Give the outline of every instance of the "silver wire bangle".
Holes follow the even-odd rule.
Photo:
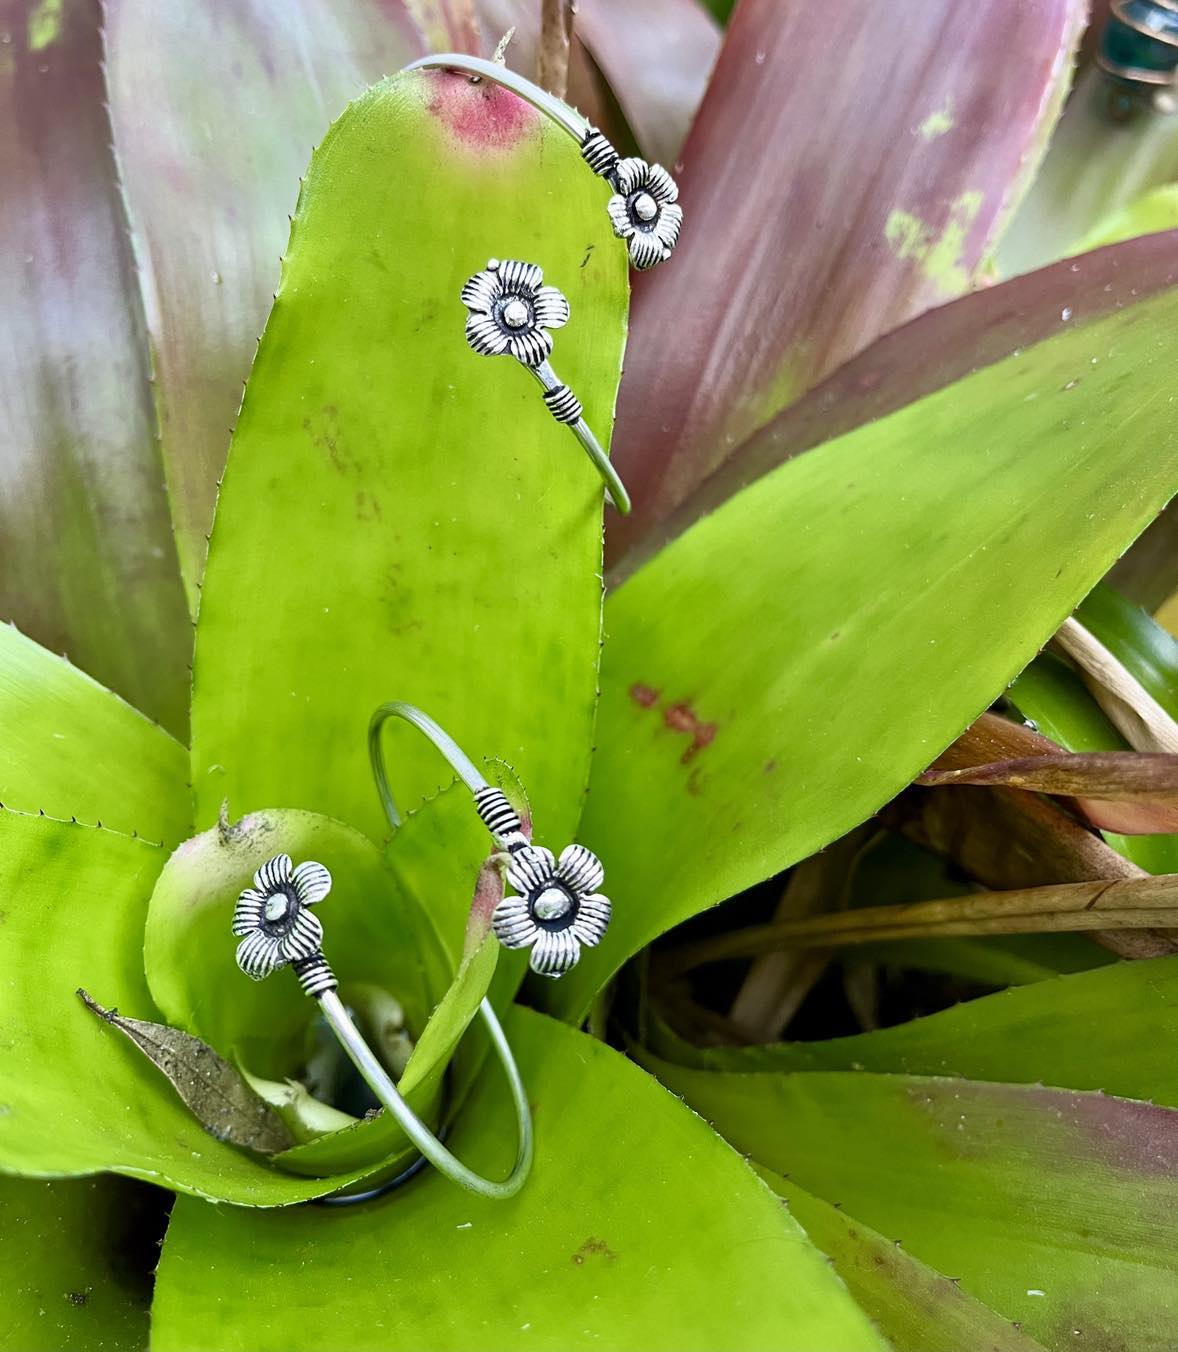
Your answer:
[[[607,207],[615,233],[626,242],[631,262],[639,270],[647,270],[668,258],[677,243],[684,215],[678,204],[678,188],[670,174],[661,166],[636,157],[621,157],[608,139],[583,116],[535,84],[498,63],[459,53],[444,53],[427,56],[408,64],[403,71],[447,69],[490,81],[514,93],[552,119],[577,141],[585,162],[615,190]]]
[[[505,948],[531,948],[530,967],[539,975],[558,978],[577,964],[582,948],[595,946],[606,932],[613,911],[609,899],[597,891],[604,879],[604,867],[591,851],[576,843],[566,846],[558,860],[549,849],[531,844],[519,815],[502,790],[489,784],[467,755],[435,721],[411,704],[393,701],[380,706],[371,717],[368,736],[369,755],[377,790],[388,821],[395,830],[402,819],[390,788],[380,739],[384,723],[393,717],[409,723],[428,738],[473,795],[475,809],[499,850],[507,855],[506,879],[519,895],[505,895],[492,914],[492,928]]]
[[[465,331],[468,344],[479,356],[512,356],[534,376],[544,390],[543,401],[556,421],[570,427],[587,452],[604,484],[609,501],[623,516],[630,511],[630,498],[621,480],[584,418],[582,405],[571,389],[559,381],[548,360],[553,343],[550,331],[565,326],[571,314],[567,300],[556,287],[544,284],[540,266],[520,260],[501,261],[492,257],[485,268],[468,278],[459,296],[468,313]]]
[[[533,1156],[533,1129],[528,1097],[504,1031],[488,999],[481,1002],[478,1009],[507,1078],[517,1118],[518,1147],[515,1165],[505,1181],[487,1180],[464,1165],[412,1111],[358,1029],[337,993],[338,981],[322,951],[323,927],[309,908],[321,902],[331,889],[331,875],[324,866],[311,860],[294,867],[289,856],[281,854],[267,861],[255,874],[254,885],[242,891],[234,914],[233,931],[241,940],[236,953],[239,968],[257,981],[290,964],[304,992],[319,1003],[322,1013],[353,1065],[417,1150],[444,1176],[470,1191],[489,1198],[507,1198],[518,1192],[529,1175]]]
[[[592,129],[587,119],[559,99],[500,63],[471,55],[451,52],[430,54],[406,65],[401,73],[430,69],[448,69],[486,79],[511,91],[554,120],[580,143]]]

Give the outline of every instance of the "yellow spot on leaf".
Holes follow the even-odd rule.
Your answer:
[[[952,111],[952,102],[948,101],[944,108],[930,114],[919,127],[919,135],[926,140],[931,140],[945,134],[953,128],[955,121]]]
[[[982,205],[983,197],[980,192],[965,192],[951,206],[948,219],[939,233],[934,228],[913,214],[897,210],[890,213],[884,231],[886,239],[897,258],[915,261],[923,274],[947,297],[962,294],[968,289],[971,277],[961,259],[966,237]]]
[[[54,43],[61,34],[64,0],[41,0],[29,15],[27,29],[29,50],[33,52],[40,51]]]

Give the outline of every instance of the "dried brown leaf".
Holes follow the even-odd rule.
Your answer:
[[[1030,933],[1097,931],[1111,924],[1124,928],[1178,928],[1178,874],[1067,884],[933,900],[906,905],[865,908],[750,928],[682,947],[664,957],[664,975],[671,976],[703,963],[743,956],[783,947],[807,949],[900,939]]]
[[[1145,873],[1048,799],[1002,787],[979,787],[970,795],[915,788],[902,794],[882,814],[884,821],[924,847],[953,860],[973,879],[990,889],[1003,890],[1067,882],[1143,878]],[[1092,937],[1123,958],[1153,957],[1178,952],[1178,937],[1152,930],[1100,931]]]
[[[923,787],[945,787],[954,785],[1001,786],[1077,799],[1087,819],[1103,828],[1129,834],[1178,832],[1178,756],[1131,752],[1061,753],[995,761],[957,768],[934,768],[920,775],[916,782]]]
[[[258,1095],[238,1069],[197,1038],[168,1026],[126,1017],[97,1003],[86,991],[79,989],[77,994],[94,1013],[124,1034],[166,1077],[206,1131],[215,1138],[265,1154],[274,1154],[294,1146],[295,1139],[276,1110]]]
[[[1070,618],[1063,624],[1053,640],[1053,646],[1070,659],[1079,669],[1085,683],[1110,720],[1135,750],[1178,754],[1178,724],[1109,649],[1076,619]]]

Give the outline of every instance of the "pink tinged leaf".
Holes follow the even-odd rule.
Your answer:
[[[492,857],[482,864],[476,883],[464,939],[464,954],[468,955],[478,948],[490,931],[493,914],[504,898],[504,881],[503,870],[499,862]]]
[[[611,524],[610,540],[618,557],[626,542],[636,541],[615,573],[615,582],[693,522],[786,460],[904,407],[970,374],[1049,338],[1066,325],[1083,326],[1178,283],[1178,230],[1114,245],[971,294],[927,312],[873,343],[734,449],[715,472],[697,487],[691,475],[665,475],[646,495],[636,494],[633,515]],[[1077,368],[1072,388],[1081,388],[1087,372]]]
[[[576,29],[604,74],[629,123],[644,157],[670,167],[675,162],[702,97],[720,46],[720,27],[697,0],[602,0],[593,0],[577,13]]]
[[[1034,162],[1067,85],[1070,53],[1085,19],[1081,0],[1049,0],[1013,7],[1001,0],[963,5],[956,0],[927,0],[901,7],[856,0],[834,6],[745,0],[734,13],[707,94],[683,151],[680,183],[686,222],[673,267],[660,268],[636,286],[629,363],[621,392],[615,446],[620,470],[637,502],[684,497],[747,436],[883,332],[969,289]]]
[[[200,579],[217,487],[246,376],[274,293],[299,183],[310,150],[350,99],[372,82],[422,53],[423,42],[399,0],[360,0],[341,6],[329,0],[243,0],[231,5],[160,5],[148,0],[110,0],[106,7],[110,114],[146,293],[148,321],[156,362],[163,451],[182,570],[191,605]]]
[[[514,32],[505,54],[505,65],[535,82],[539,71],[540,24],[541,8],[539,0],[478,0],[478,14],[484,37],[484,54],[489,56],[500,39],[511,28]],[[600,69],[581,39],[583,13],[578,15],[574,26],[570,51],[567,101],[617,144],[624,144],[629,138],[629,131],[619,113],[617,104]]]
[[[3,298],[4,338],[0,346],[0,492],[0,615],[52,650],[68,652],[74,663],[183,737],[187,724],[187,672],[192,640],[179,579],[155,431],[145,333],[104,109],[97,5],[43,6],[5,3],[0,11],[0,112],[4,130],[0,138],[0,294]]]

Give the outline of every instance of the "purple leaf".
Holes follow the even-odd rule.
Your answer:
[[[644,157],[673,166],[703,94],[721,42],[718,25],[696,0],[601,0],[591,0],[578,12],[576,30],[602,70],[633,131]]]
[[[636,285],[629,362],[620,398],[614,454],[637,503],[681,499],[746,437],[883,332],[969,289],[1032,168],[1063,95],[1085,8],[1080,0],[1032,0],[1014,7],[1004,0],[917,0],[902,7],[864,0],[829,5],[743,0],[733,15],[715,73],[682,155],[683,237],[672,264],[655,270]]]
[[[184,606],[155,431],[145,333],[104,111],[97,6],[81,2],[48,7],[6,0],[0,10],[0,184],[0,276],[5,338],[0,354],[0,540],[0,614],[51,650],[68,652],[72,661],[182,737],[186,729],[191,632]]]
[[[312,148],[350,99],[370,83],[422,53],[422,41],[399,0],[357,0],[342,6],[327,0],[238,0],[233,4],[163,5],[151,0],[107,0],[107,52],[111,118],[146,290],[148,322],[156,360],[163,449],[181,564],[191,603],[199,583],[216,492],[241,394],[275,286],[300,179]]]

